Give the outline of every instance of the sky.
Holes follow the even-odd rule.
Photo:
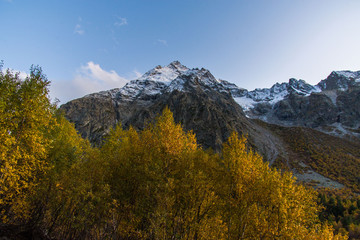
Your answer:
[[[360,70],[360,0],[354,0],[112,0],[0,0],[0,60],[4,62],[3,70],[8,68],[28,74],[31,65],[39,65],[51,82],[50,95],[52,99],[58,98],[61,104],[90,93],[120,87],[158,65],[167,65],[176,59],[189,68],[206,68],[217,78],[224,79],[248,90],[259,88],[270,87],[277,82],[286,82],[291,78],[302,79],[312,84],[316,84],[335,70]]]

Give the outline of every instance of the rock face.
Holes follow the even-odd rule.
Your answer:
[[[326,79],[319,82],[317,86],[318,86],[323,90],[348,90],[350,87],[359,86],[360,78],[360,71],[355,72],[347,71],[333,71]]]

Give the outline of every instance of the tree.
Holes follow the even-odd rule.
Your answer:
[[[0,70],[0,180],[0,208],[2,221],[8,221],[16,219],[25,219],[29,217],[31,207],[29,198],[35,191],[35,189],[43,175],[47,171],[49,166],[46,161],[47,150],[51,140],[46,137],[52,126],[53,121],[52,114],[54,109],[49,100],[48,95],[48,88],[49,82],[43,74],[41,68],[37,67],[31,67],[30,74],[25,80],[21,80],[18,73],[14,74],[8,69],[5,74]]]
[[[33,215],[36,219],[40,219],[42,226],[46,229],[49,236],[53,236],[59,239],[88,238],[103,238],[104,236],[98,230],[104,228],[108,213],[111,206],[111,199],[109,195],[109,187],[104,183],[105,169],[99,156],[99,150],[91,147],[89,142],[81,137],[76,131],[73,125],[66,120],[61,112],[57,111],[54,116],[55,122],[54,126],[48,137],[51,141],[46,159],[48,163],[49,168],[37,190],[36,194],[33,201],[37,211]]]
[[[120,125],[110,132],[106,142],[101,149],[102,157],[106,162],[109,170],[106,178],[111,190],[112,197],[117,204],[114,214],[114,227],[118,235],[123,238],[184,239],[219,239],[223,231],[223,226],[220,215],[215,211],[217,198],[212,188],[211,180],[207,174],[207,168],[212,162],[212,158],[197,146],[193,132],[185,133],[180,124],[176,124],[169,109],[165,108],[162,114],[156,120],[154,124],[150,124],[146,129],[138,133],[132,128],[124,131]]]
[[[161,115],[157,118],[155,124],[149,127],[144,133],[144,142],[151,143],[153,151],[153,161],[157,167],[158,171],[157,175],[161,176],[160,188],[156,189],[156,200],[157,204],[154,213],[151,218],[152,226],[152,232],[156,238],[175,239],[221,239],[223,228],[221,218],[216,211],[216,203],[218,199],[214,191],[211,178],[207,173],[209,167],[214,166],[213,159],[201,149],[197,146],[195,135],[191,132],[185,133],[180,124],[175,123],[171,111],[166,107]]]
[[[227,235],[227,239],[311,239],[333,239],[332,229],[327,226],[321,226],[317,215],[319,208],[316,203],[316,196],[315,192],[295,183],[295,180],[290,173],[281,173],[271,168],[263,162],[260,156],[254,153],[246,147],[246,139],[243,137],[239,138],[237,134],[233,133],[223,147],[222,155],[220,166],[222,168],[220,180],[225,186],[220,186],[218,192],[223,200],[223,206],[226,225],[228,230]],[[342,236],[337,236],[336,239],[342,239]]]

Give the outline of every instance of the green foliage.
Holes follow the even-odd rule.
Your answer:
[[[347,189],[338,190],[328,189],[318,189],[319,194],[318,203],[324,206],[324,207],[320,213],[320,217],[321,221],[326,222],[326,221],[334,225],[336,232],[349,232],[349,239],[360,239],[360,209],[357,203],[360,199],[360,197]]]

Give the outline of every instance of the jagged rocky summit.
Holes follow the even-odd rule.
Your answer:
[[[360,71],[356,72],[346,71],[334,71],[324,80],[320,81],[317,85],[313,86],[302,80],[290,79],[288,83],[276,84],[269,89],[257,89],[241,96],[235,96],[235,100],[241,105],[248,116],[252,118],[258,118],[266,122],[280,125],[291,126],[299,126],[310,127],[332,135],[355,139],[359,139],[360,115]]]

